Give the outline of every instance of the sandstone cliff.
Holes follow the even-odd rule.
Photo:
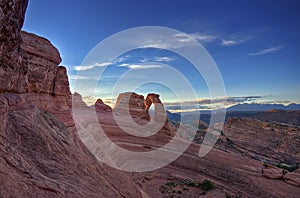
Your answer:
[[[48,40],[33,34],[21,31],[27,4],[27,0],[0,0],[0,7],[0,41],[0,144],[0,197],[140,197],[140,192],[133,182],[125,173],[114,170],[98,162],[87,150],[80,140],[75,130],[74,123],[71,113],[71,95],[66,70],[63,66],[58,66],[61,61],[59,52]]]

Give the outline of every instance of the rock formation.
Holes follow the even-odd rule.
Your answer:
[[[127,175],[100,164],[92,155],[88,153],[84,146],[80,143],[79,138],[54,116],[50,113],[37,107],[28,101],[23,103],[21,94],[4,93],[0,95],[0,118],[1,122],[0,129],[0,197],[96,197],[139,197],[139,192],[135,185]]]
[[[262,170],[262,175],[268,178],[273,179],[282,179],[284,175],[284,171],[281,169],[271,165],[265,165],[265,166]]]
[[[21,97],[23,102],[29,101],[37,106],[50,112],[56,115],[58,119],[64,123],[70,128],[74,128],[74,124],[72,120],[71,111],[71,95],[66,70],[63,66],[58,66],[61,61],[60,55],[57,49],[46,39],[33,34],[21,31],[27,4],[27,1],[17,0],[12,1],[4,0],[1,3],[1,11],[3,18],[1,16],[1,41],[0,62],[0,92],[20,93],[24,94]]]
[[[289,183],[290,184],[295,186],[300,187],[300,169],[297,170],[293,171],[295,172],[289,172],[285,174],[283,178],[285,182]]]
[[[100,99],[97,99],[94,105],[94,107],[96,111],[107,112],[112,112],[112,108],[109,106],[103,103],[104,102]]]
[[[131,92],[125,92],[127,93],[123,93],[119,94],[114,107],[114,111],[117,113],[126,115],[129,111],[130,116],[134,118],[136,118],[145,119],[147,116],[146,108],[144,102],[144,96],[136,94],[137,93]]]
[[[59,66],[61,59],[58,51],[48,40],[30,33],[21,32],[25,12],[28,0],[0,0],[0,14],[1,18],[0,25],[0,47],[0,157],[0,197],[140,197],[140,192],[131,179],[125,173],[114,170],[98,162],[87,150],[76,133],[71,112],[71,95],[65,67]]]
[[[161,104],[161,102],[159,98],[159,95],[157,94],[152,93],[148,94],[144,102],[146,111],[146,119],[149,120],[150,120],[150,117],[149,110],[152,104],[154,104],[154,105],[158,103]]]
[[[23,52],[20,46],[21,40],[21,28],[23,24],[24,20],[25,12],[27,6],[28,0],[1,0],[0,5],[0,44],[0,92],[8,91],[15,92],[25,92],[25,76],[27,72],[26,60],[22,58]]]
[[[215,189],[211,192],[207,192],[207,197],[225,197],[225,192],[244,197],[287,197],[298,198],[299,192],[299,175],[297,171],[285,174],[283,178],[286,182],[266,178],[261,176],[261,162],[255,159],[267,158],[271,160],[299,161],[299,128],[276,125],[255,120],[231,120],[223,132],[244,152],[240,153],[225,147],[221,149],[213,148],[208,155],[202,158],[198,157],[199,145],[193,143],[178,159],[167,166],[145,173],[126,173],[111,168],[101,163],[89,152],[76,133],[71,113],[72,104],[68,81],[65,68],[59,65],[61,59],[57,50],[48,40],[29,33],[21,32],[27,0],[0,0],[0,7],[0,139],[0,197],[141,197],[141,189],[151,197],[161,197],[159,189],[163,183],[169,182],[169,178],[181,178],[195,180],[210,179],[215,185]],[[95,105],[97,116],[106,134],[122,148],[139,152],[148,152],[155,149],[161,148],[168,143],[171,137],[166,135],[162,129],[159,134],[143,138],[135,137],[124,132],[114,121],[113,112],[99,99]],[[149,109],[152,104],[163,112],[164,108],[157,94],[150,94],[146,97],[133,93],[124,93],[119,96],[114,111],[121,114],[125,111],[138,120],[149,122]],[[116,162],[126,163],[130,166],[144,166],[143,162],[137,165],[134,160],[120,155]],[[83,102],[80,94],[74,94],[73,99],[79,101],[78,105],[85,110],[90,111],[89,107]],[[182,193],[189,193],[193,197],[199,197],[201,192],[195,188]],[[164,152],[174,153],[176,150],[163,149]],[[154,115],[154,120],[163,115]],[[253,158],[248,156],[247,152],[252,153]],[[179,144],[185,139],[179,139],[177,143]]]
[[[152,104],[154,105],[155,114],[154,115],[153,119],[161,120],[165,120],[165,123],[163,127],[164,128],[170,131],[170,128],[168,122],[167,114],[165,110],[164,106],[159,98],[159,94],[149,93],[151,94],[148,94],[144,102],[145,103],[146,111],[146,119],[150,120],[149,110]]]
[[[158,94],[151,93],[147,95],[146,99],[145,100],[143,95],[139,95],[133,92],[125,92],[127,93],[122,93],[118,96],[114,109],[115,112],[119,114],[124,115],[130,116],[135,120],[137,121],[138,119],[147,121],[158,121],[165,120],[165,124],[163,125],[163,129],[170,130],[170,128],[168,122],[167,115],[163,105],[160,100]],[[152,120],[150,115],[149,110],[152,104],[154,105],[155,112]]]
[[[224,132],[227,137],[234,142],[236,146],[243,150],[243,152],[251,154],[254,157],[261,160],[266,160],[272,163],[283,163],[294,164],[299,163],[300,157],[299,149],[298,148],[300,144],[299,133],[300,129],[299,127],[295,127],[267,122],[249,118],[229,118],[226,125],[225,124]]]

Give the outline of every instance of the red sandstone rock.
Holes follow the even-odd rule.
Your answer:
[[[295,171],[294,172],[290,172],[284,175],[283,180],[284,178],[284,181],[292,185],[300,187],[300,170],[299,172]]]
[[[140,197],[140,193],[135,183],[152,197],[159,197],[158,188],[168,181],[169,176],[198,180],[209,179],[216,185],[216,189],[207,193],[207,197],[216,197],[214,191],[219,192],[219,197],[225,197],[224,190],[233,194],[238,193],[245,197],[299,197],[299,187],[289,185],[281,180],[271,180],[260,175],[260,162],[241,155],[237,153],[214,149],[204,158],[198,158],[199,145],[192,144],[188,150],[174,162],[167,166],[157,170],[145,173],[129,173],[130,177],[123,172],[114,170],[98,162],[86,149],[77,135],[69,130],[72,124],[71,109],[71,100],[68,94],[65,71],[57,66],[60,61],[51,45],[46,41],[29,34],[28,41],[36,40],[38,45],[27,48],[28,61],[22,58],[24,53],[20,46],[20,28],[23,21],[27,1],[15,0],[2,0],[0,8],[5,17],[1,22],[1,30],[0,77],[0,197]],[[270,155],[274,157],[280,157],[288,153],[290,159],[299,160],[294,152],[298,147],[300,143],[289,141],[299,132],[296,128],[290,131],[283,127],[270,127],[268,123],[261,124],[255,121],[238,120],[231,123],[230,127],[227,131],[235,142],[258,154]],[[137,139],[125,133],[113,122],[112,113],[97,112],[108,135],[121,146],[131,150],[147,151],[164,146],[170,138],[163,133],[155,137]],[[132,107],[137,118],[145,118],[145,109],[144,97],[133,94],[126,108]],[[266,137],[271,135],[277,141],[282,136],[281,129],[286,137],[293,136],[284,144],[280,144],[280,148],[276,150]],[[48,71],[41,62],[53,62],[56,66],[50,66]],[[80,101],[79,105],[86,106],[79,95],[74,94],[74,99]],[[48,55],[42,51],[49,47],[52,52]],[[34,64],[41,66],[41,68],[34,69]],[[40,49],[42,53],[35,51],[36,47]],[[200,192],[195,192],[195,196],[200,196]],[[128,159],[120,158],[121,162]],[[21,94],[2,92],[16,92]],[[44,42],[46,46],[39,45]],[[26,49],[25,42],[22,46]],[[276,132],[271,133],[273,128]],[[40,73],[42,77],[37,77]]]
[[[103,103],[104,102],[100,99],[97,99],[97,100],[94,105],[94,106],[96,110],[97,111],[112,112],[112,108],[109,106]]]
[[[147,114],[144,102],[144,96],[136,94],[137,93],[131,92],[127,92],[125,93],[121,93],[118,97],[115,104],[114,109],[115,112],[121,114],[128,114],[128,112],[134,118],[138,118],[145,119],[147,116]]]
[[[90,154],[80,142],[79,137],[71,131],[54,116],[50,113],[37,107],[29,101],[24,102],[23,94],[0,94],[0,156],[0,197],[96,197],[140,197],[140,193],[133,182],[125,173],[111,169],[100,163]]]
[[[263,176],[268,177],[266,178],[277,179],[282,179],[284,175],[283,172],[283,170],[274,166],[270,165],[265,165],[267,166],[263,168],[262,171]]]
[[[54,86],[53,92],[52,90],[52,95],[59,96],[67,96],[71,95],[71,93],[69,87],[69,83],[67,75],[67,71],[65,67],[61,66],[60,65],[57,69],[56,74],[54,81],[53,88]]]
[[[58,50],[47,40],[33,34],[22,32],[22,41],[20,32],[27,3],[27,0],[0,0],[1,29],[0,68],[0,187],[0,197],[111,197],[141,197],[140,192],[132,180],[124,173],[110,168],[100,163],[88,152],[75,131],[71,110],[71,97],[65,67],[57,67],[61,60]]]
[[[127,92],[125,93],[121,93],[118,97],[115,105],[114,110],[116,113],[125,115],[130,116],[134,119],[141,119],[143,120],[155,122],[156,121],[163,121],[165,122],[163,126],[162,127],[168,131],[170,131],[170,126],[169,128],[168,122],[167,115],[163,105],[160,100],[158,94],[156,94],[152,93],[147,95],[146,99],[145,101],[144,96],[136,94],[137,93],[131,92]],[[152,121],[149,112],[150,107],[153,103],[155,111],[153,118],[152,117]],[[138,120],[136,121],[139,122]]]
[[[285,161],[294,164],[299,162],[299,154],[298,154],[300,142],[299,136],[300,132],[300,127],[295,127],[267,122],[254,119],[246,118],[239,119],[237,118],[229,118],[227,123],[224,129],[224,133],[228,138],[234,142],[236,146],[255,157],[262,160],[267,160],[273,163],[280,163],[281,161]]]
[[[0,93],[5,91],[18,92],[18,93],[27,91],[25,88],[26,84],[25,84],[27,69],[26,60],[22,59],[23,52],[20,47],[21,39],[21,28],[23,24],[25,12],[27,6],[28,0],[1,0],[0,5]]]

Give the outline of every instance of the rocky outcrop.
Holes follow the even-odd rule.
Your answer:
[[[229,118],[224,128],[224,134],[240,149],[246,154],[249,154],[257,159],[261,160],[265,160],[274,164],[279,163],[295,164],[299,162],[300,158],[300,152],[298,148],[300,144],[300,140],[299,136],[300,128],[284,125],[267,122],[254,119],[246,118]]]
[[[65,67],[58,66],[61,61],[58,51],[48,40],[30,33],[21,32],[27,0],[0,0],[1,29],[0,40],[0,154],[0,197],[133,197],[140,197],[140,192],[132,180],[124,173],[108,167],[98,162],[87,150],[76,133],[71,111],[71,96]]]
[[[151,94],[148,94],[145,100],[145,102],[146,110],[148,111],[153,103],[161,103],[160,99],[159,98],[159,94],[149,93]]]
[[[0,92],[11,92],[23,94],[21,98],[25,101],[29,101],[39,107],[53,114],[68,127],[74,131],[74,125],[71,113],[71,96],[66,68],[62,66],[58,66],[61,61],[60,55],[58,51],[48,40],[33,34],[24,32],[20,32],[18,42],[18,49],[21,49],[19,54],[15,54],[10,59],[19,60],[20,64],[16,64],[13,68],[9,67],[5,68],[2,64],[0,70],[0,78],[2,83],[0,87]]]
[[[297,169],[297,170],[293,172],[289,172],[285,174],[283,178],[285,182],[289,183],[290,184],[295,186],[300,187],[300,169]]]
[[[282,179],[287,183],[295,186],[300,187],[300,169],[298,169],[293,172],[288,172],[287,170],[281,169],[271,165],[267,164],[265,164],[263,169],[262,170],[262,175],[265,177],[272,179]]]
[[[125,92],[127,93],[123,93],[119,94],[114,107],[114,112],[121,114],[127,115],[128,113],[131,117],[135,118],[146,119],[148,115],[147,114],[146,107],[144,103],[144,97],[143,95],[139,95],[133,92]]]
[[[268,178],[273,179],[282,179],[284,175],[284,170],[271,165],[265,165],[265,166],[262,170],[262,175]]]
[[[105,112],[112,112],[112,108],[109,106],[103,103],[104,102],[100,99],[97,99],[94,105],[94,107],[96,111]]]
[[[165,120],[165,123],[163,127],[164,128],[170,131],[170,127],[168,123],[167,113],[166,112],[164,106],[159,98],[159,94],[149,93],[151,94],[148,94],[144,102],[145,103],[146,111],[146,119],[150,120],[149,111],[150,108],[152,104],[154,105],[154,109],[155,111],[153,119],[156,120]]]
[[[25,12],[27,6],[28,0],[1,0],[0,3],[0,93],[5,91],[18,92],[25,92],[25,86],[26,86],[24,82],[26,78],[27,68],[26,63],[26,59],[22,58],[23,56],[23,51],[20,46],[22,40],[21,37],[21,28],[23,24],[24,20]]]
[[[70,95],[68,79],[66,74],[66,70],[63,66],[58,67],[61,61],[60,55],[57,49],[46,39],[30,33],[22,32],[22,40],[21,47],[27,60],[28,67],[27,80],[27,92],[32,93],[42,93],[54,95],[64,95],[62,96]]]
[[[121,93],[118,97],[114,108],[114,112],[128,116],[131,116],[134,120],[141,119],[148,122],[152,121],[152,122],[165,120],[164,126],[162,127],[168,131],[170,131],[170,127],[168,123],[167,114],[164,108],[164,106],[161,102],[158,94],[151,93],[147,95],[146,99],[145,100],[143,95],[139,95],[133,92],[127,92],[125,93]],[[152,104],[154,105],[154,110],[155,110],[153,118],[151,119],[150,115],[149,110]]]
[[[61,61],[60,55],[57,49],[46,39],[33,34],[20,31],[24,20],[24,16],[27,4],[27,0],[3,0],[1,3],[0,13],[1,19],[1,31],[0,38],[1,42],[0,59],[0,92],[31,93],[39,93],[63,95],[65,96],[70,94],[68,79],[66,73],[66,69],[63,67],[58,67]]]
[[[256,119],[262,120],[265,121],[280,123],[297,126],[300,126],[300,110],[295,111],[283,110],[273,109],[275,110],[264,111],[255,113],[252,117]]]
[[[144,102],[146,110],[146,119],[150,121],[150,117],[149,110],[152,104],[154,104],[154,105],[158,103],[161,104],[161,102],[159,98],[159,95],[157,94],[151,93],[149,94],[148,94]]]
[[[79,140],[79,138],[54,116],[50,113],[37,107],[35,104],[28,101],[24,101],[23,94],[17,94],[9,93],[7,94],[0,94],[0,118],[1,122],[0,129],[0,197],[96,197],[139,197],[139,192],[130,178],[125,173],[114,170],[103,165],[96,160],[86,149]]]

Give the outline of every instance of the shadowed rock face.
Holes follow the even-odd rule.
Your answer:
[[[33,93],[42,93],[54,95],[70,95],[68,79],[66,73],[66,68],[58,66],[61,61],[60,55],[57,49],[46,39],[33,34],[20,31],[23,24],[25,12],[27,4],[27,0],[2,0],[0,10],[1,21],[0,48],[0,92]]]
[[[0,3],[0,92],[6,91],[21,92],[25,92],[25,86],[24,82],[27,71],[26,60],[22,58],[23,54],[23,51],[20,46],[22,40],[21,37],[21,28],[23,24],[24,20],[25,11],[27,6],[28,0],[1,0]]]
[[[27,62],[28,71],[27,76],[27,81],[23,82],[27,84],[27,92],[34,93],[44,93],[54,95],[64,95],[62,96],[70,95],[68,79],[66,74],[66,70],[63,66],[57,67],[61,61],[61,57],[57,49],[46,39],[30,33],[24,32],[21,33],[22,39],[21,48],[23,49]]]

